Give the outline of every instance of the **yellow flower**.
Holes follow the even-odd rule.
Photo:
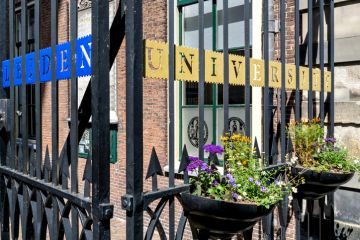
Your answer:
[[[227,142],[229,139],[230,138],[226,136],[222,136],[221,139],[222,142]]]

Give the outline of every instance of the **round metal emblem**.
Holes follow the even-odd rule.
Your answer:
[[[199,146],[199,121],[198,117],[193,117],[190,121],[188,125],[187,134],[188,134],[188,138],[190,142],[194,147],[198,148]],[[204,143],[206,143],[208,139],[208,127],[205,121],[204,122]]]
[[[228,124],[229,128],[228,130],[231,135],[235,133],[238,133],[245,134],[245,131],[246,127],[244,121],[237,117],[231,117],[230,119],[229,117]]]

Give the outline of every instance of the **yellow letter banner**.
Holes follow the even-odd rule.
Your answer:
[[[169,72],[169,44],[152,40],[144,40],[144,77],[151,78],[167,79]],[[186,81],[199,82],[199,58],[198,49],[184,46],[175,46],[175,79],[181,81]],[[224,80],[224,53],[205,50],[204,54],[205,60],[205,83],[223,84]],[[229,71],[229,83],[232,85],[245,85],[245,57],[233,54],[229,54],[229,65],[227,66]],[[263,87],[265,82],[264,72],[264,61],[257,59],[250,59],[250,85],[254,87]],[[274,61],[269,61],[269,87],[281,89],[282,85],[282,77],[281,72],[283,67],[280,62]],[[285,88],[291,90],[296,89],[296,66],[291,64],[285,64]],[[309,88],[309,68],[302,66],[299,69],[299,89],[307,91]],[[320,69],[312,68],[312,87],[313,91],[321,91],[321,74]],[[325,70],[324,75],[324,91],[331,92],[331,72]]]

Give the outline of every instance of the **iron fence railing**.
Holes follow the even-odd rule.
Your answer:
[[[145,239],[152,239],[156,229],[161,239],[182,239],[187,221],[184,213],[176,220],[175,207],[181,193],[189,191],[189,178],[186,168],[188,157],[185,145],[181,154],[181,161],[177,173],[183,172],[184,184],[175,184],[175,44],[175,0],[168,0],[168,100],[168,164],[168,188],[158,190],[157,175],[164,175],[154,148],[150,161],[146,178],[152,178],[152,191],[144,193],[143,124],[143,74],[144,70],[143,31],[143,0],[121,1],[109,31],[109,1],[92,0],[92,19],[91,80],[78,108],[78,88],[76,68],[76,55],[78,24],[78,0],[69,1],[70,17],[70,62],[71,100],[70,104],[71,120],[70,130],[63,147],[59,149],[59,112],[59,89],[56,68],[56,55],[59,27],[59,5],[61,1],[51,0],[50,16],[51,76],[51,155],[48,146],[43,150],[41,82],[39,64],[35,64],[34,77],[35,82],[36,148],[28,148],[28,120],[27,107],[23,108],[21,121],[22,139],[21,144],[16,144],[15,102],[16,94],[14,56],[15,51],[14,30],[14,0],[0,2],[0,58],[1,62],[9,58],[9,72],[10,86],[6,88],[0,87],[1,109],[0,121],[5,124],[1,130],[0,147],[1,164],[0,168],[1,222],[1,239],[17,239],[20,235],[24,239],[45,239],[47,235],[51,239],[110,239],[110,220],[113,214],[113,207],[110,203],[110,161],[108,153],[110,148],[109,135],[109,71],[114,62],[122,42],[126,37],[126,193],[120,202],[126,211],[126,239],[144,239],[144,213],[150,215],[150,222],[145,232]],[[324,81],[325,67],[334,73],[334,0],[313,2],[308,0],[308,30],[305,42],[307,53],[300,51],[300,21],[299,0],[295,0],[295,31],[294,35],[296,78],[295,101],[295,119],[299,121],[303,115],[312,118],[319,115],[322,124],[328,123],[328,135],[334,134],[334,74],[331,77],[331,91],[325,100]],[[261,144],[264,154],[265,166],[284,163],[289,146],[285,128],[290,118],[287,112],[289,97],[286,88],[286,0],[279,0],[281,81],[279,108],[278,131],[274,131],[273,89],[269,85],[269,68],[270,60],[269,37],[271,30],[269,24],[269,0],[262,0],[262,25],[264,72],[264,83],[262,99],[252,99],[262,103],[262,140]],[[198,80],[199,158],[203,159],[204,134],[205,61],[204,40],[204,0],[194,1],[183,0],[184,5],[198,3],[199,30],[198,43]],[[244,26],[245,46],[245,134],[251,137],[251,122],[254,117],[251,113],[251,91],[250,0],[244,0]],[[223,0],[223,83],[224,133],[228,129],[229,109],[229,37],[228,0]],[[316,5],[320,11],[320,34],[319,41],[321,84],[320,101],[314,101],[313,86],[314,46],[313,9]],[[79,177],[78,144],[88,123],[92,116],[92,152],[84,167],[83,179],[84,191],[78,190],[81,181]],[[34,62],[39,63],[42,40],[42,1],[35,0],[35,50]],[[300,87],[300,66],[306,54],[309,71],[309,84],[307,113],[302,113],[302,91]],[[320,212],[319,239],[323,239],[322,221],[325,217],[324,208],[330,208],[330,226],[334,226],[333,198],[330,194],[326,206],[323,198],[319,200]],[[281,239],[286,239],[288,201],[284,201],[278,206],[281,229]],[[27,22],[26,0],[21,0],[22,43],[27,41]],[[272,224],[273,215],[269,215],[262,220],[263,234],[268,239],[273,239]],[[21,85],[27,85],[26,63],[27,48],[21,48]],[[302,199],[295,199],[294,208],[296,219],[296,238],[300,240],[300,216]],[[327,17],[328,49],[328,65],[324,64],[324,21]],[[310,222],[314,202],[307,200],[307,236],[310,237]],[[27,91],[23,86],[21,97],[22,106],[27,106]],[[164,212],[168,213],[166,228],[160,218]],[[197,229],[191,229],[194,239],[202,238]],[[251,239],[253,233],[251,228],[243,234],[246,239]],[[6,75],[2,74],[0,85],[4,83]],[[157,203],[154,210],[150,207],[150,203]],[[320,105],[317,113],[316,104]],[[182,5],[177,7],[181,11]]]

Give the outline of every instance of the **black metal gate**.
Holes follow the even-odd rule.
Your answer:
[[[127,239],[144,239],[143,215],[145,211],[151,219],[144,238],[151,240],[156,229],[162,239],[182,239],[187,221],[183,213],[178,220],[175,215],[175,203],[182,192],[189,190],[186,168],[188,158],[185,145],[178,172],[183,172],[184,184],[175,185],[174,83],[175,79],[174,58],[174,18],[175,0],[169,0],[168,35],[169,48],[168,105],[169,116],[168,135],[168,161],[169,165],[168,188],[158,190],[157,175],[163,174],[154,150],[146,177],[152,177],[153,188],[151,192],[143,191],[143,71],[143,35],[142,0],[121,1],[114,20],[109,31],[109,3],[105,0],[92,0],[92,72],[91,79],[79,108],[76,67],[71,68],[71,111],[70,132],[64,145],[59,150],[59,119],[58,84],[54,70],[51,76],[51,154],[42,141],[41,92],[39,65],[35,64],[35,87],[36,143],[30,143],[28,136],[28,109],[24,107],[21,112],[20,139],[17,134],[15,104],[16,90],[20,88],[22,105],[27,106],[27,87],[17,88],[14,82],[15,35],[15,0],[0,1],[0,61],[10,59],[10,88],[0,88],[0,125],[1,129],[0,148],[1,239],[54,239],[110,239],[110,220],[113,214],[113,207],[110,203],[110,171],[108,154],[110,146],[109,139],[109,70],[126,35],[126,193],[122,198],[122,207],[127,211]],[[265,64],[265,85],[263,91],[263,117],[262,122],[264,158],[267,165],[284,162],[288,149],[285,129],[288,119],[286,110],[288,95],[285,88],[285,0],[280,0],[280,21],[281,25],[280,40],[282,87],[279,92],[279,109],[281,117],[276,134],[271,126],[274,118],[273,90],[269,88],[269,31],[268,12],[269,0],[263,0],[263,57]],[[324,21],[320,18],[319,65],[321,72],[321,92],[319,102],[314,102],[312,84],[312,67],[317,64],[313,54],[313,1],[309,0],[308,43],[306,47],[309,68],[308,117],[318,114],[323,124],[327,113],[329,134],[332,135],[334,128],[334,91],[324,99]],[[199,0],[199,112],[199,157],[204,158],[203,143],[205,65],[204,60],[204,0]],[[245,91],[246,125],[250,126],[251,119],[250,56],[250,0],[244,0],[245,43],[246,73]],[[300,50],[299,35],[300,29],[299,0],[295,0],[295,49],[296,71],[295,110],[297,120],[301,119],[301,95],[299,75],[300,57],[305,55]],[[322,17],[328,8],[328,70],[334,71],[334,0],[327,2],[321,0],[316,3]],[[78,176],[78,143],[89,121],[92,117],[92,154],[88,159],[82,176]],[[55,70],[55,54],[58,35],[58,0],[51,0],[51,68]],[[77,0],[71,0],[69,5],[70,11],[70,27],[71,65],[75,66],[77,31]],[[41,1],[35,0],[34,48],[35,62],[39,61],[41,37]],[[224,105],[224,129],[228,129],[229,107],[229,69],[224,67],[223,101]],[[224,36],[224,66],[228,66],[228,1],[224,0]],[[27,42],[27,0],[21,0],[21,43]],[[287,200],[279,208],[281,239],[285,239],[287,219]],[[263,220],[263,232],[268,239],[272,239],[272,215]],[[166,205],[168,209],[168,230],[159,219]],[[300,208],[296,204],[297,239],[300,239]],[[21,68],[24,73],[27,50],[24,46],[21,50]],[[194,240],[203,237],[196,229],[191,229]],[[21,85],[26,86],[26,74],[21,74]],[[251,239],[252,229],[243,234],[247,239]],[[155,210],[150,209],[150,203],[157,203]],[[79,185],[83,181],[84,191],[79,191]],[[334,90],[334,78],[332,74],[331,85]],[[249,126],[245,135],[250,136]],[[320,110],[316,113],[316,103]],[[278,152],[278,139],[281,144]],[[0,86],[5,79],[1,78]],[[325,103],[329,106],[326,112]]]
[[[43,40],[42,36],[45,32],[43,20],[44,11],[50,12],[49,16],[51,41],[51,89],[51,153],[48,146],[44,145],[42,135],[42,106],[47,103],[42,102],[39,69],[39,64],[35,64],[34,70],[36,130],[35,141],[29,141],[28,130],[29,126],[28,107],[23,107],[19,111],[15,111],[16,97],[22,106],[27,106],[29,100],[27,92],[26,54],[32,49],[20,46],[19,55],[22,61],[20,65],[14,66],[15,42],[19,40],[25,47],[28,40],[28,13],[27,8],[30,1],[0,1],[1,30],[0,28],[1,62],[9,58],[10,88],[0,88],[1,108],[1,136],[0,140],[1,162],[0,170],[1,198],[1,239],[110,239],[110,220],[113,215],[113,207],[110,203],[110,165],[108,153],[110,148],[109,137],[109,72],[124,36],[124,18],[120,6],[109,31],[109,2],[100,0],[92,1],[92,44],[91,57],[92,72],[91,79],[81,103],[78,106],[78,88],[75,57],[78,25],[78,0],[69,1],[70,35],[70,43],[71,55],[68,60],[71,67],[71,100],[69,104],[71,108],[70,131],[63,146],[59,149],[59,133],[65,129],[59,129],[59,90],[55,70],[55,54],[58,37],[59,11],[58,0],[44,1],[33,1],[34,15],[33,43],[34,47],[34,62],[39,62],[40,47]],[[78,144],[90,119],[92,116],[92,151],[84,166],[80,167],[78,163]],[[21,39],[16,39],[15,28],[18,20],[15,16],[15,8],[22,10],[18,14],[22,24],[18,25]],[[14,85],[14,67],[22,72],[20,87]],[[18,136],[16,124],[16,114],[21,115]],[[1,87],[5,80],[2,76]]]

